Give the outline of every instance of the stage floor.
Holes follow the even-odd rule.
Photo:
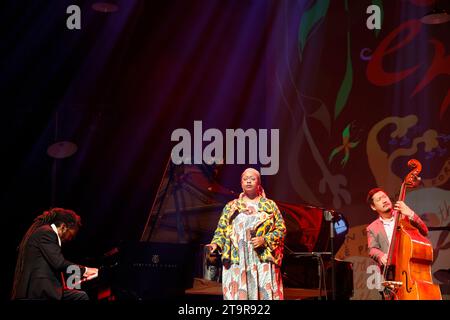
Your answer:
[[[194,278],[193,287],[185,291],[186,295],[195,295],[214,296],[214,298],[218,298],[218,296],[222,296],[222,284],[218,282],[212,281],[207,280],[199,278]],[[291,288],[284,288],[285,300],[296,300],[320,298],[319,289],[313,289]],[[325,296],[325,292],[322,292],[322,296]]]

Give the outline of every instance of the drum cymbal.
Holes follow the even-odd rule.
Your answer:
[[[74,154],[77,150],[77,145],[69,141],[61,141],[55,143],[48,147],[47,152],[47,154],[51,157],[59,159],[69,157]]]
[[[440,269],[433,274],[436,279],[444,283],[449,283],[450,281],[450,269]]]

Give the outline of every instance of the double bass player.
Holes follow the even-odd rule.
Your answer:
[[[393,213],[395,209],[402,214],[410,219],[412,225],[414,225],[423,236],[428,236],[428,228],[418,215],[412,210],[402,201],[397,201],[394,206],[385,191],[380,188],[373,188],[368,193],[367,198],[367,202],[370,207],[378,216],[367,228],[369,256],[381,266],[386,265],[388,252],[392,237],[394,225],[394,218]]]
[[[433,246],[427,237],[428,233],[428,228],[416,213],[404,203],[407,188],[413,188],[418,186],[420,179],[418,175],[422,168],[421,162],[411,158],[407,165],[412,169],[406,176],[401,186],[398,200],[394,206],[385,191],[380,188],[374,188],[368,192],[367,201],[371,209],[378,214],[378,218],[367,227],[367,232],[369,255],[380,265],[383,272],[383,288],[382,295],[383,299],[396,300],[442,300],[439,285],[433,283],[431,272],[431,266],[433,262]]]

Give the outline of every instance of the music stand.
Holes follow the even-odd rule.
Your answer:
[[[294,252],[289,255],[295,257],[307,256],[316,258],[318,262],[318,266],[319,290],[319,299],[322,299],[322,283],[324,284],[325,296],[327,299],[328,295],[326,285],[326,269],[323,260],[323,255],[331,255],[331,252]]]

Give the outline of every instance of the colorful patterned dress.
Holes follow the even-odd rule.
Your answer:
[[[213,242],[218,244],[226,250],[222,278],[223,296],[225,300],[283,300],[283,288],[280,268],[285,230],[284,221],[278,209],[273,201],[263,198],[253,208],[243,201],[237,200],[226,207]],[[250,239],[255,236],[263,236],[266,240],[266,246],[255,250]],[[227,258],[231,248],[231,259]]]

